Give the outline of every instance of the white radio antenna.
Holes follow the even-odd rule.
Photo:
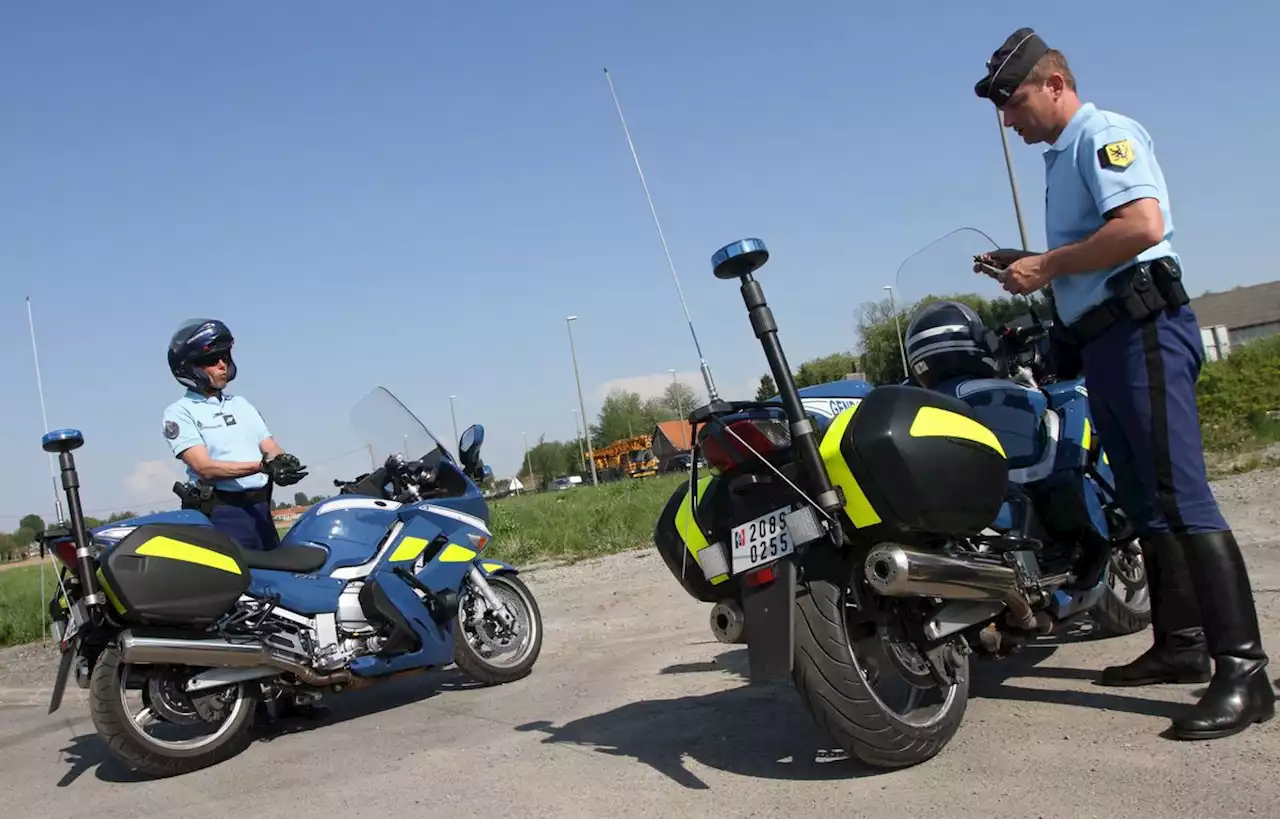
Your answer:
[[[719,400],[710,367],[703,354],[698,339],[661,226],[651,195],[649,190],[608,69],[604,68],[604,73],[620,119],[621,124],[641,182],[669,268],[679,296],[696,350],[699,357],[701,370],[710,401],[715,402]]]
[[[44,432],[50,432],[49,427],[43,390],[32,314],[30,296],[26,300],[36,377]],[[48,459],[55,504],[55,512],[57,516],[57,522],[61,523],[64,519],[60,495],[58,491],[57,474],[52,453],[48,453]]]

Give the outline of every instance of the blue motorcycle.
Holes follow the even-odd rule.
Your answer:
[[[45,434],[42,448],[58,454],[70,525],[45,532],[44,542],[63,562],[58,592],[50,603],[54,637],[62,652],[49,711],[58,710],[70,673],[88,691],[93,724],[113,755],[144,774],[163,776],[184,773],[223,761],[246,747],[257,713],[313,703],[326,694],[367,687],[389,679],[453,664],[482,684],[502,684],[528,676],[541,651],[542,624],[539,606],[513,566],[483,555],[491,540],[487,506],[476,483],[491,474],[480,458],[484,427],[473,425],[460,437],[457,460],[388,390],[378,387],[358,403],[352,417],[376,469],[351,481],[334,481],[340,494],[308,508],[272,552],[242,550],[195,508],[149,515],[86,530],[73,451],[85,443],[80,431],[68,429]]]
[[[691,413],[696,451],[709,467],[675,491],[655,524],[654,543],[676,579],[696,599],[714,603],[711,628],[722,641],[746,643],[752,682],[790,677],[811,714],[840,748],[874,767],[896,768],[919,764],[940,752],[960,728],[968,701],[970,656],[997,659],[1088,611],[1107,634],[1135,633],[1151,621],[1140,547],[1115,498],[1113,475],[1090,422],[1086,388],[1082,380],[1055,381],[1043,361],[1049,322],[1032,312],[995,331],[1004,378],[950,378],[927,390],[912,381],[874,386],[856,378],[797,390],[760,283],[752,276],[770,257],[762,241],[749,239],[724,247],[712,257],[715,276],[737,281],[780,395],[767,401],[715,401]],[[973,278],[974,257],[996,245],[974,245],[974,231],[958,233],[908,266],[910,299],[976,290],[987,298],[1006,294],[984,277]]]

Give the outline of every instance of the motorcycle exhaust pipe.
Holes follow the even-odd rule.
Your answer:
[[[865,574],[873,589],[879,594],[896,597],[929,596],[952,600],[956,599],[1001,602],[1010,610],[1012,624],[1025,629],[1036,628],[1036,619],[1029,602],[1020,589],[1014,569],[979,557],[971,559],[912,549],[897,544],[887,543],[874,547],[865,560]]]
[[[310,685],[323,686],[346,682],[351,679],[350,673],[344,670],[327,673],[320,672],[274,653],[258,641],[235,643],[220,638],[182,639],[139,636],[125,631],[120,638],[121,656],[124,662],[131,664],[167,664],[225,668],[248,668],[266,666],[294,674],[303,682]]]
[[[121,656],[124,662],[131,664],[172,664],[213,667],[246,668],[267,664],[267,649],[259,642],[233,643],[221,638],[189,639],[179,639],[139,636],[126,631],[120,638]]]

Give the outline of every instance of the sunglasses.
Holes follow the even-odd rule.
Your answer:
[[[229,364],[231,360],[231,351],[226,350],[222,351],[213,351],[194,358],[193,363],[197,366],[206,367],[215,365],[220,361],[225,361]]]

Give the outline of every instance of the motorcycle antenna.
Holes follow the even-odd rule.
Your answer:
[[[709,402],[717,402],[719,398],[714,382],[711,369],[703,354],[665,237],[631,136],[609,71],[606,66],[604,73],[645,195],[669,269],[681,303],[700,362],[701,371],[708,394]]]
[[[26,302],[37,386],[43,424],[45,433],[49,431],[45,401],[42,384],[30,297],[26,296]],[[60,524],[64,519],[61,500],[58,490],[57,470],[55,466],[52,453],[49,453],[48,458],[55,505],[55,513]]]

